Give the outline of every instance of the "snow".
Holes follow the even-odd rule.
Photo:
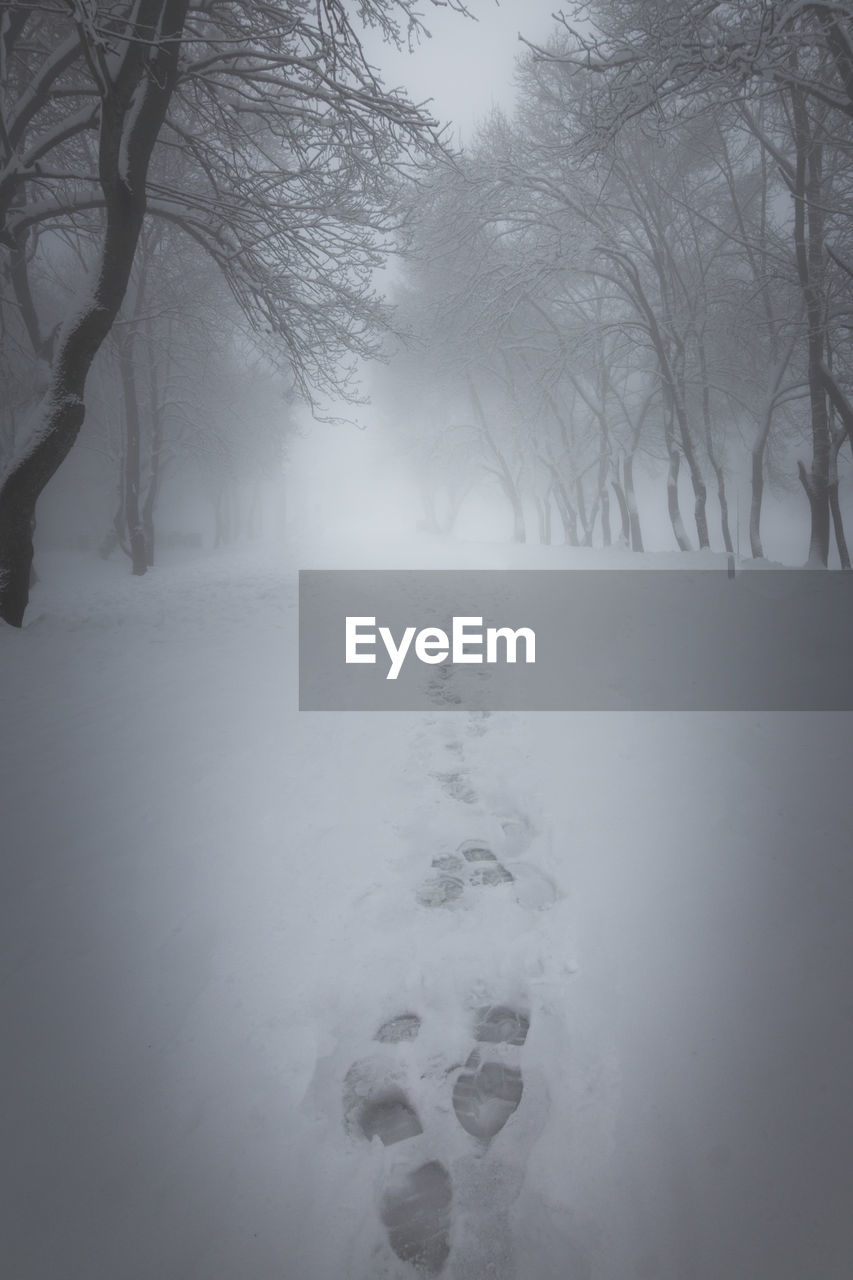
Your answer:
[[[853,1232],[849,1212],[853,1061],[848,794],[851,724],[848,714],[298,713],[296,673],[296,567],[333,566],[327,554],[267,549],[168,559],[143,579],[85,556],[43,555],[26,628],[1,630],[3,873],[3,1272],[16,1279],[397,1280],[418,1275],[388,1244],[407,1178],[438,1163],[450,1177],[449,1252],[442,1274],[457,1280],[687,1280],[839,1280],[853,1271]],[[591,563],[586,552],[448,544],[423,538],[383,552],[383,566],[518,567]],[[396,1142],[366,1137],[360,1116],[396,1088],[422,1131]],[[523,1044],[477,1040],[478,1018],[498,1006],[530,1018]],[[524,1083],[520,1098],[499,1103],[471,1054]],[[464,850],[488,849],[511,878],[489,879]],[[377,563],[376,550],[354,539],[333,565]],[[376,1040],[379,1028],[406,1013],[412,1038]],[[651,567],[685,566],[685,557],[652,556]],[[614,550],[614,568],[637,561]]]

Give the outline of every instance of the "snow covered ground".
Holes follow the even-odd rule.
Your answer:
[[[306,713],[296,710],[296,562],[249,550],[166,562],[141,581],[86,557],[43,556],[26,629],[0,632],[2,839],[3,1276],[34,1280],[415,1280],[415,1261],[457,1280],[839,1280],[853,1274],[853,930],[848,778],[853,734],[848,714],[604,714]],[[544,550],[423,546],[398,548],[396,563],[491,567],[570,563]]]

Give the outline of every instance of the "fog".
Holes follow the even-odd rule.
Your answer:
[[[849,1156],[853,1134],[848,766],[853,699],[847,663],[853,392],[849,339],[853,250],[849,6],[756,5],[604,0],[591,5],[423,3],[209,5],[156,2],[10,11],[0,26],[0,809],[2,815],[3,1261],[14,1280],[424,1280],[839,1280],[853,1273]],[[502,632],[491,659],[447,643],[458,619]],[[536,625],[534,698],[512,638]],[[355,660],[343,642],[351,618],[374,630]]]

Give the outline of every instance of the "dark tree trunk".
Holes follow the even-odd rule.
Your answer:
[[[110,528],[103,538],[98,548],[99,554],[103,560],[108,559],[117,546],[122,546],[124,550],[124,536],[126,525],[124,508],[123,487],[123,472],[122,474],[121,497]]]
[[[630,520],[627,502],[623,488],[618,480],[614,479],[611,483],[615,493],[619,507],[621,522],[621,528],[619,538],[620,542],[626,547],[630,545]]]
[[[811,530],[809,560],[809,564],[820,564],[825,567],[828,563],[829,533],[829,486],[826,480],[812,471],[807,470],[803,462],[798,461],[798,473],[809,503],[811,518]]]
[[[57,340],[47,391],[32,440],[12,465],[0,487],[0,616],[10,625],[21,627],[27,605],[33,552],[32,533],[38,497],[67,456],[79,434],[85,414],[84,392],[89,370],[120,309],[125,294],[144,217],[148,164],[175,84],[179,51],[188,0],[140,0],[135,13],[136,29],[146,36],[129,40],[112,81],[102,89],[98,160],[99,180],[105,203],[104,230],[89,296]]]
[[[667,496],[668,512],[678,548],[682,551],[692,551],[692,546],[685,532],[680,510],[678,491],[678,482],[680,467],[680,455],[674,443],[671,439],[668,443],[669,451],[669,464],[667,476]]]
[[[717,483],[717,493],[720,510],[721,528],[725,551],[731,555],[734,551],[734,547],[729,524],[729,512],[724,472],[722,467],[714,461],[713,466]]]
[[[840,560],[841,568],[848,571],[851,567],[851,562],[843,525],[843,520],[839,502],[837,477],[829,486],[828,495],[829,505],[833,523],[833,527]]]
[[[707,516],[707,489],[702,476],[689,428],[686,412],[681,404],[678,410],[681,441],[687,463],[694,495],[694,519],[700,549],[709,549],[710,543]]]

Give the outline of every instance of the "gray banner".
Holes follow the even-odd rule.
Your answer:
[[[302,571],[299,582],[300,618],[299,706],[301,710],[852,710],[853,574],[832,571],[754,570],[729,577],[725,571]]]

